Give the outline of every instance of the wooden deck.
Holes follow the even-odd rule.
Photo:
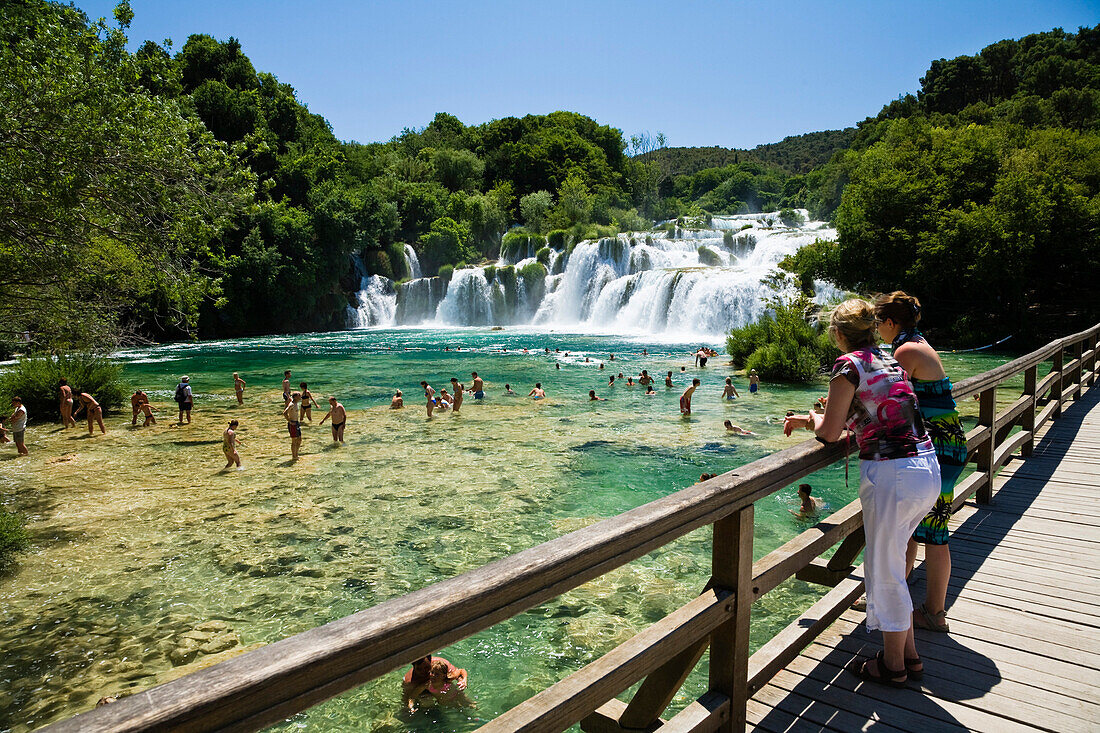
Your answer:
[[[1042,730],[1060,733],[1100,730],[1100,456],[1100,389],[1091,389],[1078,402],[1068,403],[1061,418],[1049,424],[1030,459],[1012,458],[996,478],[992,505],[980,507],[969,501],[954,516],[951,545],[953,567],[948,596],[950,635],[917,630],[917,645],[925,664],[925,678],[902,691],[860,681],[843,667],[855,655],[872,655],[880,649],[880,635],[866,633],[862,613],[848,611],[750,699],[747,712],[749,727],[758,730],[912,731],[969,730],[1002,733],[1019,730]],[[921,567],[914,572],[913,596],[919,601],[925,594]]]

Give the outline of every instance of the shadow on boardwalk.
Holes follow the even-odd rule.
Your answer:
[[[1087,503],[1100,466],[1100,420],[1100,388],[1064,405],[1063,414],[1035,446],[1032,459],[1012,459],[997,481],[992,506],[979,508],[970,501],[960,509],[952,528],[952,573],[948,594],[950,635],[917,630],[918,648],[925,662],[925,678],[901,691],[861,681],[843,668],[855,656],[874,656],[881,648],[880,635],[867,633],[861,613],[849,611],[753,699],[759,704],[750,719],[758,730],[877,730],[881,731],[986,730],[1001,732],[1014,730],[1089,731],[1100,718],[1095,692],[1100,676],[1100,575],[1093,569],[1100,544],[1100,521]],[[925,595],[923,567],[916,568],[910,584],[916,606]]]

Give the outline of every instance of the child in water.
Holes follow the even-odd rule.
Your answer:
[[[760,380],[756,370],[752,369],[749,375],[749,392],[752,394],[756,394],[759,388]]]
[[[793,515],[801,520],[809,519],[814,517],[820,512],[820,505],[818,501],[811,497],[812,487],[808,484],[803,483],[798,486],[798,496],[801,502],[799,511],[787,510]]]

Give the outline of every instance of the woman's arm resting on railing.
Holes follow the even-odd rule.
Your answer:
[[[839,377],[831,380],[824,414],[814,412],[804,415],[793,415],[785,418],[784,433],[789,437],[796,428],[812,429],[818,437],[827,442],[834,442],[839,440],[844,430],[848,412],[855,394],[855,386],[845,378]]]

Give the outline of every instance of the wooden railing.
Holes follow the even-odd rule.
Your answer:
[[[754,503],[845,457],[843,447],[808,441],[604,521],[418,591],[280,641],[180,679],[48,727],[49,731],[255,730],[278,721],[523,612],[706,525],[713,525],[712,578],[702,594],[597,660],[483,726],[482,731],[557,731],[578,723],[589,733],[660,728],[672,731],[735,731],[745,727],[746,700],[841,614],[862,591],[863,584],[853,563],[863,548],[862,512],[856,500],[754,563],[752,559]],[[967,433],[968,454],[977,467],[956,488],[955,508],[974,495],[978,503],[991,502],[994,473],[1017,451],[1030,456],[1037,431],[1096,380],[1098,326],[1061,339],[1000,367],[956,384],[954,393],[958,402],[979,395],[978,425]],[[792,576],[833,587],[815,606],[749,657],[749,622],[752,603]],[[709,691],[666,722],[659,717],[709,646]],[[1022,373],[1023,394],[998,412],[998,386]],[[644,680],[629,704],[614,698],[639,680]],[[1051,361],[1051,370],[1039,379],[1039,365]],[[827,561],[820,556],[840,544]]]

